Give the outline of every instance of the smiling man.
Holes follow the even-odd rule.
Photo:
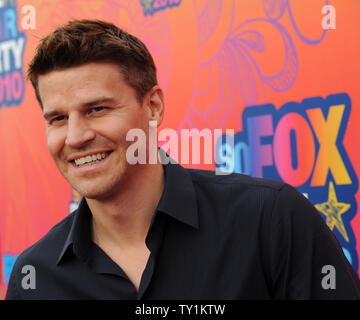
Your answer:
[[[42,40],[30,65],[29,75],[46,122],[48,148],[59,170],[67,181],[83,196],[79,208],[54,227],[40,240],[21,254],[15,263],[8,286],[6,299],[356,299],[360,297],[359,279],[344,255],[339,244],[319,214],[309,201],[293,188],[281,182],[253,178],[242,175],[216,176],[214,172],[186,169],[178,164],[144,163],[129,164],[125,155],[131,143],[125,139],[129,130],[137,128],[149,136],[149,121],[156,121],[160,126],[164,112],[163,93],[156,80],[156,71],[152,57],[141,41],[111,24],[100,21],[79,20],[70,22],[59,28]],[[36,273],[32,285],[24,285],[23,266],[31,266],[31,271]],[[330,274],[323,274],[323,270],[330,270]],[[160,150],[160,157],[167,156]]]
[[[47,126],[47,134],[48,148],[60,171],[73,187],[86,198],[93,217],[93,238],[111,258],[123,268],[138,290],[142,272],[145,267],[149,253],[144,241],[151,219],[163,190],[164,181],[161,163],[154,165],[129,165],[125,156],[130,143],[125,138],[129,129],[136,128],[147,131],[149,121],[154,120],[161,124],[163,109],[163,102],[161,90],[156,84],[148,91],[140,103],[136,95],[136,91],[125,82],[119,67],[112,63],[100,62],[93,62],[73,68],[53,71],[39,77],[38,86]],[[127,207],[126,211],[121,209]]]

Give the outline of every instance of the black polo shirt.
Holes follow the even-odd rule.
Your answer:
[[[138,293],[123,270],[103,252],[101,248],[92,242],[90,228],[92,216],[86,201],[82,199],[79,208],[54,227],[38,242],[26,250],[18,257],[11,274],[6,299],[210,299],[360,299],[359,279],[346,259],[338,242],[318,212],[303,195],[290,186],[280,182],[254,178],[240,174],[218,175],[209,171],[186,169],[177,164],[164,165],[165,178],[165,188],[152,220],[145,242],[151,253],[142,276]],[[23,287],[28,273],[21,270],[26,265],[34,266],[36,288]],[[331,274],[323,271],[324,266],[332,266],[336,272],[334,280]]]

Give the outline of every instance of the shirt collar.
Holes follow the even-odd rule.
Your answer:
[[[198,212],[197,207],[196,193],[193,184],[191,175],[187,170],[177,163],[169,163],[164,165],[165,179],[165,185],[163,193],[158,206],[157,210],[162,212],[184,223],[197,229],[199,228]]]
[[[92,215],[85,198],[82,198],[77,209],[73,214],[74,214],[71,227],[65,242],[62,250],[58,258],[57,265],[62,259],[70,245],[72,245],[74,253],[81,258],[85,257],[91,245],[91,223]]]
[[[165,177],[165,183],[164,190],[155,213],[159,211],[171,217],[196,229],[199,229],[199,224],[197,206],[196,195],[191,176],[189,172],[179,164],[174,162],[169,156],[168,159],[172,161],[163,165]],[[92,215],[85,198],[81,199],[78,209],[74,212],[74,216],[71,227],[61,252],[56,263],[59,264],[66,252],[69,246],[72,245],[74,253],[81,259],[86,260],[88,252],[91,246],[91,223]],[[160,149],[160,155],[163,160],[165,153]]]

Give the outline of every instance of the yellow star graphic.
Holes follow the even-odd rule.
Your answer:
[[[342,220],[341,215],[345,213],[352,205],[346,203],[338,202],[335,191],[334,187],[333,182],[329,182],[329,186],[328,201],[323,203],[315,204],[315,208],[326,216],[326,223],[331,230],[333,230],[335,226],[346,241],[349,242],[349,239],[346,232],[344,224]]]

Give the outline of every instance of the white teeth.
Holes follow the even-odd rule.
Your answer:
[[[74,160],[77,166],[84,165],[82,164],[89,163],[99,161],[100,161],[106,157],[108,155],[105,153],[99,153],[95,154],[84,157],[77,159]]]

